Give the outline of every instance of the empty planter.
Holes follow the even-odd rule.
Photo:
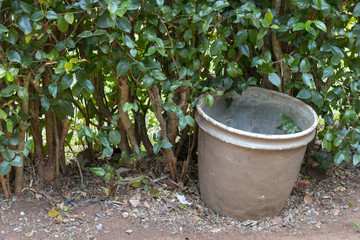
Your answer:
[[[217,213],[241,219],[256,218],[275,215],[283,208],[290,194],[301,165],[305,152],[307,144],[314,138],[318,121],[318,117],[313,109],[301,101],[282,93],[255,87],[250,87],[241,95],[231,93],[221,96],[214,96],[214,103],[212,107],[207,106],[202,97],[197,107],[196,121],[200,127],[198,145],[199,173],[200,190],[202,199]],[[290,116],[303,131],[293,134],[288,134],[276,128],[282,123],[280,116],[281,112]],[[228,109],[225,103],[227,98],[233,98],[232,105]]]

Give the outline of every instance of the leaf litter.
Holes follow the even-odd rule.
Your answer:
[[[196,177],[190,178],[184,186],[178,183],[173,184],[168,178],[162,176],[155,178],[148,174],[148,190],[144,190],[144,185],[137,187],[131,186],[131,181],[127,184],[119,184],[114,198],[105,198],[101,189],[103,182],[89,172],[84,172],[84,177],[88,181],[85,189],[80,187],[78,178],[69,180],[65,177],[61,180],[67,183],[62,191],[58,192],[53,188],[39,180],[34,181],[32,186],[24,189],[23,196],[8,200],[0,199],[0,214],[2,222],[8,225],[4,233],[12,231],[19,233],[28,238],[36,237],[40,232],[49,236],[65,238],[85,235],[89,238],[100,232],[108,231],[98,221],[104,218],[109,219],[114,216],[120,216],[128,221],[140,221],[144,229],[157,226],[162,226],[173,234],[181,233],[185,230],[195,232],[206,232],[212,234],[228,231],[238,231],[242,234],[253,232],[274,232],[299,226],[303,222],[307,222],[310,227],[320,228],[327,222],[335,222],[344,213],[359,209],[360,205],[360,199],[356,199],[350,202],[343,201],[345,197],[350,198],[353,194],[355,189],[360,188],[360,183],[357,179],[360,173],[360,169],[345,163],[338,167],[330,168],[327,179],[317,180],[308,179],[304,172],[300,173],[289,198],[283,210],[276,216],[262,219],[241,221],[216,214],[202,202],[197,186]],[[13,210],[14,203],[25,201],[41,202],[39,212],[26,213],[26,221],[24,215],[18,214],[16,219],[9,221],[5,213]],[[77,212],[91,205],[98,206],[100,213],[92,214],[85,212]],[[134,229],[127,229],[127,234],[132,234]],[[131,175],[130,180],[137,176]]]

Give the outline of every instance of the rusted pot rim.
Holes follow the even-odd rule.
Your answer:
[[[203,111],[202,107],[204,103],[205,95],[201,96],[197,105],[197,110],[199,115],[207,121],[215,126],[228,132],[232,135],[234,134],[243,136],[244,137],[267,140],[278,140],[282,141],[286,140],[290,141],[310,135],[316,130],[318,123],[318,117],[315,111],[311,107],[300,100],[282,93],[275,91],[261,88],[257,87],[248,87],[248,89],[243,92],[250,91],[255,88],[260,94],[267,91],[277,95],[294,102],[300,106],[300,107],[305,109],[312,113],[314,120],[313,124],[308,128],[300,132],[291,134],[284,134],[280,135],[272,134],[265,134],[253,133],[226,126],[226,125],[219,122],[209,116]],[[231,94],[225,94],[230,96]]]

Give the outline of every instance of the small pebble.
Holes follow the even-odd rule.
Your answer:
[[[243,230],[238,231],[240,232],[240,234],[244,235],[245,233],[245,231]]]
[[[150,225],[146,224],[144,225],[144,229],[146,229],[150,227],[148,226]]]
[[[100,232],[103,228],[102,224],[98,224],[97,226],[96,224],[96,227]]]
[[[26,215],[25,214],[25,213],[21,211],[20,214],[22,216]]]
[[[24,230],[20,227],[19,227],[17,228],[16,228],[12,231],[17,232],[18,232],[18,233],[23,231]]]
[[[334,223],[338,221],[338,219],[333,219],[332,222]]]
[[[126,233],[130,235],[132,232],[133,234],[133,230],[129,229],[125,231]]]
[[[99,221],[99,217],[96,216],[94,220],[95,222]]]
[[[143,203],[144,207],[149,208],[151,207],[149,203],[146,201]]]
[[[359,210],[359,208],[355,208],[351,211],[356,212],[360,211]]]
[[[122,212],[122,217],[124,218],[128,218],[129,217],[129,213],[128,212],[124,212],[123,214]]]
[[[149,217],[145,217],[144,220],[145,221],[149,221]]]
[[[347,209],[350,207],[346,205],[344,206],[343,206],[340,208]]]

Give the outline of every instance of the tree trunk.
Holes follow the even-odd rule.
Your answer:
[[[167,126],[162,114],[163,111],[161,98],[160,96],[159,89],[156,87],[150,88],[149,86],[148,91],[149,95],[152,106],[154,113],[158,120],[160,125],[161,130],[161,134],[162,140],[168,140],[167,133]],[[172,149],[173,148],[166,148],[165,151],[165,158],[168,162],[168,164],[170,169],[171,179],[175,179],[177,172],[176,166],[177,162],[177,160]]]
[[[14,193],[17,195],[21,194],[21,193],[23,186],[24,177],[23,176],[23,166],[19,167],[15,167],[15,178],[14,182],[15,186],[14,189]],[[26,131],[27,127],[21,125],[27,121],[22,120],[20,126],[21,131],[20,134],[19,139],[19,143],[17,147],[19,151],[18,156],[22,158],[24,163],[24,158],[23,151],[25,147],[25,140]],[[28,100],[21,100],[21,109],[24,113],[28,114],[29,110],[29,105]],[[28,75],[23,81],[23,86],[26,90],[28,93],[29,89],[29,77],[32,77],[32,75]]]

